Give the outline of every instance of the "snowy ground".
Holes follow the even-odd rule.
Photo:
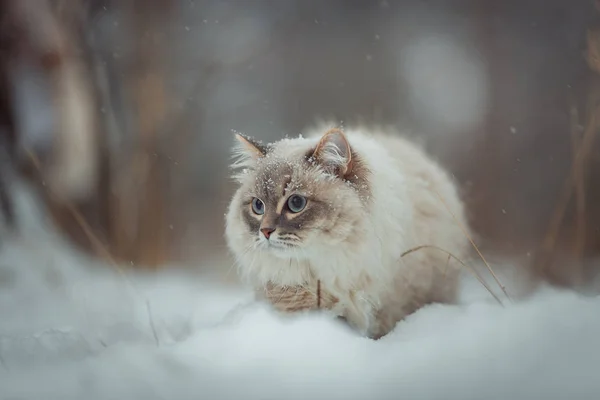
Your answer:
[[[338,323],[316,314],[282,319],[263,306],[251,303],[250,292],[189,272],[165,272],[158,275],[130,274],[125,278],[116,272],[79,257],[39,234],[5,242],[0,253],[0,399],[307,399],[562,399],[597,399],[600,395],[598,368],[600,360],[600,299],[545,289],[526,300],[501,308],[477,286],[468,282],[464,286],[465,304],[458,306],[434,305],[421,310],[397,326],[393,333],[377,342],[361,338]]]

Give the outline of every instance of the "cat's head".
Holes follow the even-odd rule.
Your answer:
[[[366,211],[370,202],[369,171],[343,132],[338,129],[331,129],[320,137],[284,139],[272,144],[264,145],[248,137],[237,134],[236,162],[233,167],[237,170],[235,177],[240,185],[231,202],[227,216],[226,236],[229,245],[238,258],[255,256],[257,252],[270,254],[278,258],[298,259],[316,257],[318,253],[331,246],[358,246],[363,239]]]

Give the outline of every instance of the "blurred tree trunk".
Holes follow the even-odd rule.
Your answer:
[[[6,172],[10,167],[15,151],[15,146],[16,136],[14,118],[14,112],[10,95],[10,87],[8,75],[10,53],[10,31],[12,27],[8,18],[8,11],[6,3],[0,1],[0,215],[6,222],[8,226],[14,227],[15,219],[12,200],[10,198]]]
[[[167,262],[166,223],[167,176],[159,146],[160,132],[164,128],[165,108],[164,65],[165,51],[163,30],[168,21],[171,2],[167,0],[131,1],[121,8],[130,32],[119,40],[134,47],[126,74],[112,74],[112,81],[107,75],[107,61],[99,58],[91,26],[91,8],[100,9],[98,1],[72,0],[2,0],[3,28],[1,34],[2,54],[6,56],[0,62],[1,83],[9,80],[11,70],[26,64],[35,66],[51,86],[50,108],[56,122],[46,130],[51,139],[51,149],[24,148],[31,157],[30,163],[25,159],[23,172],[38,185],[55,225],[78,247],[100,257],[142,266],[155,267]],[[0,128],[4,139],[14,139],[14,130],[5,130],[12,125],[9,117],[15,116],[9,106],[16,100],[10,98],[10,89],[0,87]],[[114,104],[115,86],[124,85],[125,90],[115,96],[133,110],[133,121],[126,128],[115,123],[117,113],[127,114],[121,104]],[[4,200],[5,194],[0,177],[0,206],[10,211]]]
[[[584,90],[574,96],[570,96],[570,110],[572,154],[572,164],[559,197],[547,231],[534,260],[534,267],[537,273],[551,283],[560,286],[578,286],[584,284],[588,277],[585,267],[585,258],[597,252],[590,240],[589,236],[597,236],[597,226],[592,225],[596,212],[587,205],[594,194],[588,187],[589,176],[594,170],[593,155],[595,145],[598,141],[596,137],[600,128],[600,32],[599,17],[596,22],[588,29],[586,59],[591,72],[584,83]],[[600,11],[600,2],[596,1],[596,10]],[[580,122],[580,115],[585,119]]]
[[[164,79],[165,66],[162,61],[166,57],[163,29],[169,14],[170,2],[166,0],[132,1],[133,8],[128,9],[133,30],[134,44],[133,68],[128,84],[134,104],[135,125],[137,134],[131,154],[115,155],[119,158],[115,165],[125,165],[123,169],[113,170],[115,190],[112,199],[112,250],[119,258],[149,266],[159,266],[167,260],[166,234],[167,230],[166,213],[167,186],[164,159],[159,145],[161,130],[164,126],[166,102]]]
[[[78,229],[65,210],[66,203],[86,203],[87,199],[94,198],[98,170],[99,148],[97,125],[97,108],[94,102],[93,87],[85,58],[81,51],[81,4],[77,0],[54,2],[43,0],[4,0],[2,4],[2,28],[0,33],[2,45],[2,80],[8,83],[1,89],[4,102],[2,112],[10,122],[3,135],[8,137],[8,150],[12,164],[28,177],[43,186],[42,195],[46,201],[54,221],[76,242],[85,247],[90,247],[83,236],[76,233]],[[31,74],[39,74],[48,82],[52,104],[46,105],[53,110],[55,124],[44,127],[38,134],[43,136],[40,141],[49,143],[49,147],[33,145],[24,149],[18,146],[17,137],[20,129],[25,129],[23,119],[35,119],[41,110],[25,109],[32,106],[22,99],[18,100],[15,95],[24,79],[32,78]],[[15,124],[16,106],[21,108],[20,120]],[[23,68],[34,71],[24,78],[22,74]]]

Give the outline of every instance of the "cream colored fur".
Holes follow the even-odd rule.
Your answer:
[[[317,166],[308,168],[298,160],[317,146],[326,129],[317,128],[304,138],[285,139],[272,144],[266,156],[262,157],[249,146],[241,146],[237,149],[238,161],[233,165],[239,172],[236,176],[240,185],[231,202],[226,218],[226,240],[237,260],[240,274],[277,306],[276,296],[268,296],[273,287],[280,288],[279,292],[305,290],[314,294],[319,280],[321,290],[339,301],[330,301],[331,312],[344,318],[362,334],[374,338],[384,336],[404,317],[427,303],[455,301],[458,283],[459,265],[442,251],[425,248],[400,257],[409,249],[424,245],[436,246],[463,258],[470,243],[435,192],[440,194],[459,221],[466,227],[463,207],[452,178],[417,146],[397,135],[362,128],[346,129],[344,133],[350,146],[362,163],[365,182],[358,187],[328,173],[327,169]],[[283,177],[269,175],[269,171],[282,163],[288,163],[301,183],[288,189],[282,201],[291,193],[310,194],[330,205],[328,213],[304,232],[298,232],[302,240],[299,246],[288,251],[273,247],[257,232],[251,232],[243,218],[244,206],[242,201],[263,185],[262,178],[276,182]],[[323,158],[334,164],[347,162],[342,151],[336,151],[335,143],[328,143]],[[310,305],[303,307],[279,307],[283,309],[316,308]]]

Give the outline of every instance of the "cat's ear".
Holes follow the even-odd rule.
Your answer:
[[[257,159],[265,156],[267,152],[267,147],[254,139],[250,137],[240,133],[235,132],[235,136],[238,143],[238,151],[241,153],[245,153],[245,155],[249,156],[253,159]]]
[[[322,165],[324,169],[328,172],[341,177],[348,175],[352,170],[352,150],[345,134],[340,129],[334,128],[325,133],[313,153],[313,158]]]

